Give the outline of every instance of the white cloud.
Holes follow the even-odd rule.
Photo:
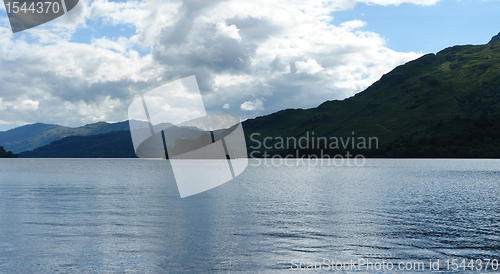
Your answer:
[[[297,70],[297,73],[304,73],[311,74],[315,74],[326,69],[322,67],[322,66],[318,64],[316,60],[312,59],[308,59],[307,61],[297,61],[295,62],[295,66]]]
[[[22,124],[26,122],[49,122],[75,126],[99,120],[117,121],[127,119],[128,104],[138,95],[166,82],[196,74],[207,109],[220,109],[221,102],[226,102],[223,107],[240,105],[240,110],[232,108],[245,119],[286,108],[313,107],[327,100],[344,98],[361,91],[396,66],[420,56],[422,54],[397,52],[385,47],[385,40],[375,33],[361,30],[366,22],[355,20],[336,25],[331,23],[336,10],[351,8],[357,1],[340,0],[331,2],[311,1],[258,0],[247,2],[233,0],[225,1],[179,1],[150,0],[119,2],[81,0],[79,5],[68,14],[47,24],[30,30],[21,36],[12,34],[5,24],[0,25],[0,114],[0,120]],[[113,37],[97,36],[87,44],[70,41],[81,30],[89,31],[91,22],[100,22],[108,27],[125,25],[135,28],[135,33],[127,37]],[[403,3],[430,5],[438,1],[420,0],[376,0],[359,2],[383,5],[395,5]],[[26,99],[25,109],[13,107]],[[139,54],[137,48],[144,50],[147,54]]]
[[[25,99],[27,100],[23,100],[21,105],[13,107],[16,109],[25,110],[37,110],[39,105],[39,101],[29,100],[31,99]]]
[[[256,99],[252,101],[247,101],[240,105],[241,110],[248,111],[256,111],[256,110],[260,111],[264,110],[264,106],[263,99],[259,98]]]
[[[217,23],[216,26],[217,31],[216,31],[215,35],[218,36],[223,36],[231,38],[236,40],[241,41],[241,38],[239,34],[239,31],[235,25],[233,25],[227,26],[226,24],[222,23]]]
[[[350,21],[347,21],[340,24],[340,27],[349,30],[353,30],[359,28],[360,28],[366,25],[366,22],[364,22],[360,20],[354,20]]]
[[[230,105],[226,103],[226,104],[223,105],[223,109],[229,109],[230,107]],[[1,103],[1,102],[0,101],[0,103]]]

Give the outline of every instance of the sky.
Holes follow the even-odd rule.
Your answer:
[[[312,108],[327,100],[344,99],[362,91],[397,66],[417,58],[426,53],[435,53],[449,46],[465,44],[485,44],[500,31],[499,0],[347,0],[325,1],[274,0],[238,1],[197,0],[181,1],[154,0],[132,1],[80,0],[79,4],[67,14],[41,26],[13,34],[11,30],[4,5],[0,7],[0,131],[27,124],[41,122],[75,127],[100,121],[116,122],[126,120],[128,107],[138,97],[148,91],[178,79],[195,75],[208,112],[226,112],[239,115],[243,120],[290,108]]]

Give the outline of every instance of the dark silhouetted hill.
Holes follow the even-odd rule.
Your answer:
[[[500,41],[500,33],[498,34],[491,39],[489,43],[491,44],[492,43]]]
[[[0,158],[18,158],[18,155],[14,154],[10,151],[7,152],[4,148],[5,147],[0,146]]]
[[[136,158],[132,142],[130,132],[128,131],[118,131],[101,134],[86,136],[71,136],[55,141],[48,145],[38,148],[34,150],[20,153],[20,158]]]

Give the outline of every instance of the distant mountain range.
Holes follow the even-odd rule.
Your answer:
[[[128,120],[124,122],[116,123],[97,122],[99,123],[89,124],[81,127],[73,128],[56,125],[38,123],[19,127],[4,132],[0,132],[0,145],[4,146],[6,150],[10,150],[14,153],[19,153],[25,151],[29,151],[49,144],[54,141],[62,139],[69,136],[86,136],[112,132],[129,130]]]
[[[353,154],[359,153],[371,157],[423,157],[496,158],[500,157],[500,82],[500,33],[485,45],[471,45],[450,47],[435,54],[429,54],[394,69],[364,91],[348,99],[328,101],[313,109],[289,109],[242,122],[250,153],[257,151],[254,155],[261,155],[265,152],[271,155],[297,155],[294,148],[283,146],[279,137],[303,138],[309,135],[307,148],[299,150],[299,155],[343,154],[349,151]],[[16,153],[22,152],[19,157],[135,157],[127,121],[115,124],[99,123],[77,128],[40,124],[28,125],[0,133],[0,145]],[[345,147],[339,142],[338,146],[318,147],[317,137],[325,137],[329,140],[334,137],[344,140],[348,138],[377,137],[379,149],[367,149],[356,145],[354,149],[349,145]],[[268,137],[266,147],[255,148]]]
[[[20,158],[138,158],[135,154],[131,139],[130,132],[128,131],[118,131],[95,135],[81,136],[74,136],[66,137],[34,150],[20,153]]]

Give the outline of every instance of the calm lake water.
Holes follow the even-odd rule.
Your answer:
[[[303,262],[338,262],[363,259],[372,262],[423,262],[428,269],[429,260],[440,260],[440,270],[446,272],[446,260],[500,259],[500,160],[367,160],[365,167],[302,166],[296,167],[249,167],[240,177],[215,189],[181,200],[168,161],[149,161],[136,159],[0,159],[0,273],[164,273],[187,272],[191,273],[232,272],[266,273],[289,272]],[[358,272],[384,272],[364,269]],[[351,269],[343,272],[356,272]]]

